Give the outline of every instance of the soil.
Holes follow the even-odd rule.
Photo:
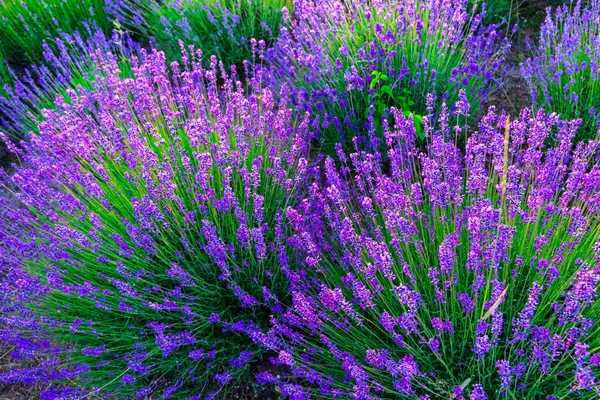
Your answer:
[[[503,86],[491,94],[483,108],[484,113],[490,106],[495,106],[497,111],[505,110],[513,117],[518,116],[520,110],[524,108],[531,107],[531,99],[528,86],[520,71],[520,62],[527,57],[530,51],[526,49],[524,44],[519,44],[524,41],[518,39],[513,41],[513,46],[507,56],[507,72],[503,80]],[[525,31],[518,34],[519,37],[532,37],[534,33]]]

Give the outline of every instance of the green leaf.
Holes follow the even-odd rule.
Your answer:
[[[412,113],[409,113],[413,118],[416,133],[418,138],[419,138],[424,141],[424,131],[422,123],[423,119],[423,116]]]
[[[385,85],[380,88],[381,92],[388,94],[389,96],[393,96],[393,93],[391,87],[389,85]]]
[[[380,80],[377,76],[373,78],[370,84],[370,88],[373,89],[377,84]]]
[[[424,131],[421,125],[416,126],[415,124],[416,131],[417,137],[421,139],[422,140],[424,140]]]

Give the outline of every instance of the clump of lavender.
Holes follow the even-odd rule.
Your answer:
[[[434,93],[439,106],[444,99],[453,105],[461,88],[474,108],[473,115],[494,87],[500,86],[505,56],[510,44],[496,25],[482,26],[483,13],[468,14],[466,1],[411,0],[402,2],[354,0],[326,0],[322,1],[298,0],[294,4],[294,19],[287,13],[285,19],[291,26],[284,28],[274,47],[265,53],[274,84],[289,83],[294,88],[290,93],[291,100],[301,113],[309,111],[323,151],[330,155],[335,155],[334,145],[341,142],[345,149],[353,149],[352,139],[357,136],[365,144],[373,134],[382,135],[381,119],[389,116],[388,109],[392,106],[401,109],[406,116],[412,114],[417,123],[418,133],[422,134],[421,119],[426,110],[426,93]]]
[[[577,140],[596,138],[600,125],[600,1],[592,0],[588,2],[579,1],[557,7],[554,11],[549,7],[546,11],[546,18],[541,27],[538,47],[534,55],[521,64],[521,70],[531,89],[531,97],[535,106],[540,106],[547,110],[557,112],[566,118],[582,118],[583,124],[577,135]]]
[[[243,61],[252,59],[250,39],[263,40],[268,43],[272,43],[278,35],[283,16],[282,7],[292,7],[292,0],[170,0],[166,1],[110,0],[108,4],[108,10],[133,31],[152,39],[154,44],[166,53],[169,59],[177,59],[180,55],[178,39],[202,49],[204,55],[215,55],[226,65],[236,65],[241,68]]]
[[[518,398],[598,398],[600,391],[599,321],[600,247],[599,141],[571,144],[581,121],[563,121],[555,114],[525,109],[515,121],[491,108],[467,143],[464,155],[453,143],[454,130],[462,129],[444,106],[438,127],[434,128],[429,114],[424,120],[427,147],[420,151],[413,121],[392,108],[396,125],[384,128],[389,164],[382,165],[381,155],[358,151],[347,156],[338,145],[340,168],[329,158],[324,165],[325,185],[313,184],[308,197],[295,208],[288,208],[287,215],[296,233],[289,242],[303,252],[307,279],[297,279],[292,287],[293,311],[285,315],[287,325],[305,331],[304,336],[289,334],[288,344],[272,362],[286,365],[308,385],[292,389],[301,398],[312,393],[337,398],[471,399]],[[462,119],[469,110],[460,102],[453,113]],[[265,382],[279,381],[266,372],[259,377]],[[549,136],[555,136],[554,146],[547,147]]]
[[[34,369],[0,374],[0,382],[56,382],[48,396],[66,396],[78,391],[107,394],[122,398],[214,398],[249,369],[250,363],[258,359],[273,339],[260,334],[283,309],[289,295],[283,276],[290,262],[283,239],[287,228],[282,210],[292,205],[307,162],[302,157],[306,123],[291,121],[291,112],[284,106],[275,108],[274,93],[255,80],[249,82],[255,95],[246,96],[244,87],[212,57],[210,68],[202,68],[200,51],[183,54],[183,68],[176,63],[167,66],[163,52],[141,53],[145,62],[132,55],[130,67],[134,78],[121,78],[116,56],[95,52],[98,70],[93,91],[80,94],[68,89],[69,101],[58,97],[55,110],[46,110],[38,131],[22,149],[12,147],[19,161],[12,176],[3,175],[3,185],[18,201],[0,198],[0,264],[3,268],[0,337],[15,346],[12,357],[40,357],[46,361]]]
[[[96,22],[105,32],[109,32],[112,27],[112,23],[109,17],[105,12],[105,0],[1,0],[0,5],[0,45],[3,49],[6,57],[17,65],[25,60],[34,63],[42,62],[42,44],[44,39],[58,36],[59,34],[70,33],[83,28],[85,23],[92,21]]]
[[[14,139],[20,139],[27,136],[30,132],[37,132],[37,124],[43,119],[41,109],[54,108],[55,96],[61,96],[68,102],[67,89],[75,89],[80,92],[92,90],[95,77],[99,72],[93,61],[93,54],[98,50],[105,54],[111,53],[118,56],[123,76],[130,72],[126,60],[133,54],[139,55],[140,46],[132,40],[128,34],[120,30],[114,30],[111,36],[106,36],[96,24],[85,24],[85,34],[81,34],[77,31],[71,34],[62,33],[56,38],[43,42],[43,62],[29,66],[20,75],[7,65],[5,74],[7,78],[0,90],[0,131]]]

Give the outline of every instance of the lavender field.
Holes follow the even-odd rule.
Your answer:
[[[543,400],[600,399],[600,0],[0,0],[0,400],[167,399],[288,399]]]

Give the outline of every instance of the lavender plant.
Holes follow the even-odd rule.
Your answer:
[[[39,63],[42,59],[42,44],[44,39],[55,37],[62,33],[70,33],[84,29],[83,22],[95,21],[105,32],[109,32],[113,25],[104,10],[105,0],[1,0],[0,5],[0,18],[2,22],[0,30],[0,45],[3,49],[7,58],[14,63],[21,63],[25,60],[34,63]]]
[[[482,25],[483,14],[467,15],[467,1],[413,0],[406,2],[359,0],[328,0],[316,2],[311,0],[297,0],[294,5],[294,21],[287,13],[284,19],[292,25],[288,28],[284,27],[276,45],[267,52],[266,59],[270,64],[271,79],[274,85],[287,83],[294,88],[290,93],[291,101],[302,113],[309,110],[323,151],[335,156],[334,145],[341,141],[346,149],[352,149],[352,138],[359,137],[364,144],[373,130],[381,137],[381,118],[388,116],[388,107],[395,106],[419,122],[425,111],[426,93],[434,93],[439,103],[444,99],[453,104],[456,100],[460,89],[464,89],[468,99],[476,110],[492,89],[500,85],[505,55],[510,43],[494,25],[487,27]],[[423,130],[418,122],[419,133]]]
[[[113,0],[108,2],[109,10],[130,29],[142,35],[153,39],[153,43],[167,54],[169,59],[177,59],[180,55],[178,40],[183,40],[203,50],[205,55],[215,55],[227,65],[242,66],[244,60],[251,60],[250,39],[263,40],[271,44],[279,34],[279,27],[282,22],[282,7],[292,7],[292,0],[173,0],[163,1]]]
[[[521,71],[530,86],[533,104],[549,110],[559,112],[567,118],[582,118],[583,125],[577,136],[577,140],[596,138],[600,123],[600,105],[599,101],[600,91],[600,81],[598,77],[600,72],[600,1],[593,0],[586,3],[581,1],[557,7],[554,13],[549,7],[546,12],[546,18],[540,30],[540,42],[535,55],[521,64]]]
[[[112,36],[106,36],[96,24],[85,24],[86,30],[83,35],[76,31],[71,34],[64,33],[52,40],[43,42],[44,59],[42,63],[25,68],[20,75],[7,65],[6,72],[8,78],[0,91],[0,130],[14,140],[22,139],[32,132],[37,132],[38,123],[43,120],[42,109],[54,108],[55,96],[62,96],[64,101],[70,101],[66,89],[75,89],[80,92],[92,90],[95,77],[99,72],[93,61],[93,54],[98,50],[105,54],[112,53],[120,59],[121,76],[126,76],[131,72],[127,60],[132,55],[139,55],[140,48],[127,33],[120,30],[113,30]]]
[[[288,208],[287,215],[296,233],[289,243],[302,250],[306,272],[292,283],[293,312],[286,314],[287,325],[305,335],[288,333],[287,344],[272,361],[290,368],[292,374],[303,379],[305,387],[290,385],[287,390],[299,399],[312,394],[329,398],[460,399],[595,399],[599,397],[600,350],[599,321],[600,245],[599,140],[572,145],[580,121],[561,121],[556,114],[524,109],[517,120],[510,122],[507,115],[491,108],[467,143],[465,155],[452,143],[453,127],[447,109],[443,109],[440,125],[435,130],[428,115],[424,121],[428,146],[419,150],[413,121],[394,108],[395,128],[384,127],[390,169],[385,173],[379,155],[358,151],[348,156],[338,148],[343,165],[338,169],[330,158],[324,165],[325,185],[314,184],[309,195],[298,208]],[[259,376],[262,381],[284,384],[267,371]],[[457,104],[454,111],[461,117],[469,111],[466,103]],[[550,134],[556,134],[555,146],[546,146]],[[356,177],[347,176],[350,170],[358,171]]]
[[[0,374],[0,382],[58,381],[51,389],[62,383],[67,393],[109,394],[117,398],[213,398],[226,392],[228,384],[248,372],[250,363],[260,358],[267,346],[261,332],[273,317],[281,313],[289,295],[283,275],[290,262],[283,238],[287,228],[282,210],[293,203],[306,163],[302,156],[306,123],[291,123],[291,112],[285,107],[275,108],[272,93],[256,80],[249,82],[255,95],[246,98],[245,88],[212,57],[209,70],[202,67],[200,51],[183,54],[183,69],[174,62],[169,69],[161,52],[130,58],[134,78],[121,78],[116,57],[98,51],[95,58],[101,74],[95,78],[93,91],[81,95],[69,89],[70,102],[57,98],[56,110],[43,110],[45,121],[39,123],[39,132],[21,149],[12,147],[21,162],[11,176],[3,175],[4,186],[16,196],[18,203],[1,197],[0,265],[4,265],[0,337],[16,347],[13,357],[39,356],[48,361],[34,369]],[[49,395],[67,396],[58,389]]]

